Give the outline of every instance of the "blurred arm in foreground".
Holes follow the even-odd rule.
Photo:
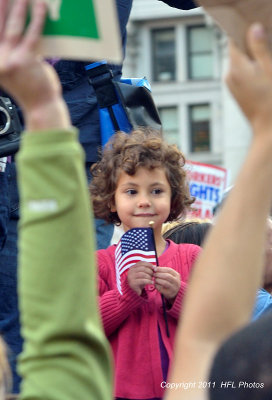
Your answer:
[[[197,382],[189,389],[168,390],[166,400],[185,399],[208,399],[208,392],[198,382],[208,382],[210,368],[215,354],[219,347],[231,334],[244,326],[250,319],[257,289],[261,286],[262,280],[267,223],[272,197],[272,58],[262,26],[255,24],[249,30],[247,40],[254,59],[249,59],[246,55],[241,53],[234,44],[230,42],[230,67],[227,79],[227,83],[233,95],[251,124],[253,131],[253,139],[246,158],[234,187],[225,203],[216,223],[207,240],[202,253],[193,272],[185,301],[183,318],[177,335],[174,366],[168,382],[180,383]]]
[[[89,216],[90,209],[83,163],[83,152],[77,140],[77,132],[71,125],[67,108],[62,98],[61,87],[54,69],[37,54],[37,48],[46,12],[46,5],[39,1],[34,2],[31,21],[25,32],[24,28],[28,4],[28,0],[16,0],[8,15],[8,0],[0,0],[0,86],[14,98],[22,108],[25,117],[26,127],[20,151],[17,158],[19,169],[19,184],[22,204],[19,247],[19,290],[22,331],[25,341],[24,350],[20,358],[19,371],[23,378],[20,399],[45,399],[68,400],[93,398],[102,400],[111,398],[111,372],[107,340],[103,333],[97,307],[96,275],[94,255],[93,232]],[[74,241],[79,238],[80,250]]]

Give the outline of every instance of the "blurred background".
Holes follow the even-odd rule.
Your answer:
[[[164,135],[169,142],[174,143],[185,153],[186,158],[191,161],[210,164],[228,169],[228,184],[232,184],[242,163],[251,138],[251,132],[248,124],[232,99],[224,83],[224,77],[228,64],[228,57],[227,38],[214,24],[210,17],[206,15],[202,8],[185,11],[174,9],[156,0],[134,0],[128,28],[128,38],[125,62],[123,72],[123,77],[141,77],[146,76],[151,84],[154,99],[159,110],[163,125]]]

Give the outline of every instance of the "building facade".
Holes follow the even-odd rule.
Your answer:
[[[250,130],[248,125],[228,92],[223,80],[227,64],[227,42],[226,38],[201,8],[188,11],[176,10],[157,0],[134,0],[128,31],[128,37],[126,57],[124,65],[124,77],[147,77],[151,84],[154,99],[160,113],[165,138],[170,142],[178,145],[189,160],[220,166],[228,169],[231,183],[236,176],[244,157],[250,138]]]

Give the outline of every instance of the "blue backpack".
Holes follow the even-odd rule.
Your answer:
[[[109,139],[115,132],[120,130],[129,133],[138,127],[145,126],[161,131],[161,123],[159,115],[151,94],[151,88],[149,83],[146,78],[136,79],[122,79],[119,81],[113,80],[113,75],[106,61],[89,64],[85,68],[88,76],[89,82],[93,87],[95,91],[99,108],[101,136],[102,147],[107,143]]]

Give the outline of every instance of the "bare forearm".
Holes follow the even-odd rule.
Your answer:
[[[205,250],[201,255],[194,271],[194,278],[188,292],[188,308],[186,312],[186,329],[193,330],[195,335],[200,334],[203,339],[207,334],[207,340],[213,334],[214,338],[220,341],[227,334],[235,329],[248,320],[255,297],[255,293],[261,281],[266,229],[266,219],[269,212],[272,194],[272,167],[271,162],[272,144],[266,141],[262,142],[259,137],[253,144],[246,161],[233,190],[206,243]],[[194,319],[197,326],[189,324],[190,318],[190,309],[198,308],[200,320]],[[218,329],[214,329],[209,323],[209,319],[214,321],[216,313],[218,321]],[[195,292],[200,294],[202,301],[196,298]],[[253,176],[259,175],[253,185]],[[200,327],[203,317],[206,322]],[[214,310],[212,314],[204,310]],[[236,301],[239,292],[239,302]],[[221,322],[218,320],[222,314]],[[228,307],[223,306],[228,302]],[[230,297],[230,291],[234,295]]]
[[[269,214],[272,196],[272,79],[272,59],[264,29],[258,24],[254,24],[249,30],[247,40],[253,58],[246,57],[234,44],[230,42],[230,67],[227,79],[228,86],[253,128],[254,138],[240,174],[208,240],[196,266],[185,300],[184,315],[178,335],[175,364],[173,370],[172,379],[178,381],[206,381],[214,354],[224,339],[248,321],[251,312],[257,289],[261,281],[264,253],[267,215]],[[198,398],[199,400],[208,398],[205,390],[199,391],[192,389],[186,393],[186,400]],[[171,391],[166,399],[170,400],[182,398],[182,393],[175,394]]]
[[[33,107],[32,109],[25,112],[26,128],[27,131],[32,132],[54,129],[54,130],[58,129],[62,130],[71,128],[71,123],[70,118],[67,107],[61,96],[51,101],[46,104],[42,104],[42,106]]]
[[[259,136],[253,143],[243,168],[231,193],[207,241],[203,252],[200,256],[194,271],[191,283],[186,296],[182,322],[178,332],[175,355],[183,355],[175,359],[171,382],[205,381],[215,352],[221,343],[234,331],[238,329],[247,322],[251,314],[257,289],[261,281],[266,227],[266,220],[270,207],[272,195],[272,165],[271,161],[272,145],[269,140],[263,140]],[[200,400],[205,398],[206,392],[196,389],[184,392],[186,399],[194,398],[196,390]],[[176,393],[172,391],[168,393],[167,400],[180,399],[184,393]],[[257,172],[259,178],[252,182]]]

